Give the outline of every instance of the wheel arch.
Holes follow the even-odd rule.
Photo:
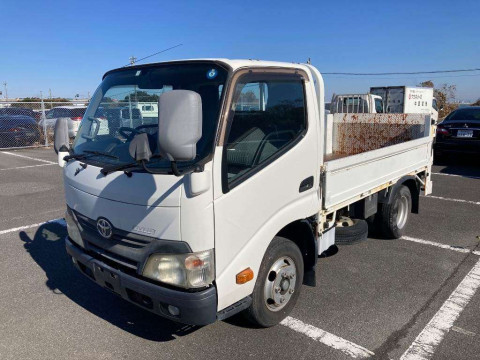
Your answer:
[[[419,211],[420,184],[417,178],[413,175],[406,175],[399,179],[394,185],[387,189],[383,190],[379,193],[378,202],[383,203],[390,204],[393,200],[393,196],[398,190],[402,185],[407,187],[410,192],[412,200],[412,206],[411,213],[418,213]]]
[[[295,243],[299,248],[303,257],[305,270],[310,269],[316,265],[318,257],[318,243],[315,235],[316,227],[316,222],[312,219],[300,219],[292,222],[285,226],[278,232],[276,236],[284,237]]]

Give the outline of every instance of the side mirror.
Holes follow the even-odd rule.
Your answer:
[[[159,95],[158,106],[158,147],[162,155],[167,157],[171,161],[186,161],[193,160],[196,156],[196,145],[202,134],[202,103],[200,95],[194,91],[186,90],[173,90]]]
[[[68,122],[66,118],[58,118],[55,124],[54,133],[54,149],[58,156],[58,162],[59,166],[63,167],[65,163],[63,159],[69,152],[69,141]]]

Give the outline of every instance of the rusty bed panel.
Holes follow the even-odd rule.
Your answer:
[[[424,114],[366,114],[359,113],[355,114],[334,114],[333,119],[333,135],[332,144],[333,156],[338,157],[353,155],[397,144],[427,136],[426,131],[426,127],[429,121],[429,117]]]

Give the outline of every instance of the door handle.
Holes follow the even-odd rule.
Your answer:
[[[315,177],[311,176],[305,179],[300,183],[299,190],[300,193],[310,189],[313,187],[314,182],[314,178]]]

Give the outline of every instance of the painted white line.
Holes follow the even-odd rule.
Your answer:
[[[399,360],[420,360],[429,359],[433,356],[436,349],[446,335],[450,330],[457,319],[463,310],[468,304],[480,286],[480,260],[479,260],[450,296],[407,350]]]
[[[480,177],[467,175],[460,175],[456,174],[440,173],[432,172],[432,175],[434,175],[448,176],[455,177],[467,178],[476,179],[480,179]]]
[[[404,240],[419,243],[421,244],[434,246],[440,248],[454,251],[464,253],[471,253],[475,255],[480,255],[480,251],[473,251],[469,249],[461,247],[457,247],[450,245],[435,242],[406,236],[402,236],[401,239]]]
[[[442,200],[450,201],[462,203],[466,203],[476,205],[480,205],[480,202],[471,201],[467,200],[459,199],[448,198],[437,196],[430,195],[426,196],[422,195],[422,197],[429,198],[437,199]]]
[[[367,349],[361,346],[344,339],[308,324],[306,324],[299,320],[291,317],[287,317],[280,323],[283,325],[295,331],[305,335],[316,341],[342,352],[347,355],[351,356],[353,358],[367,358],[374,355],[374,353]]]
[[[41,226],[46,224],[53,223],[58,223],[62,225],[65,225],[65,220],[62,218],[58,218],[60,219],[56,219],[45,222],[28,225],[15,228],[8,229],[0,231],[0,235],[2,235],[10,233],[28,229]]]
[[[29,168],[37,167],[48,166],[57,165],[55,164],[40,164],[36,165],[23,166],[11,168],[0,169],[0,171],[15,170]]]
[[[3,151],[0,153],[5,154],[15,156],[28,159],[33,160],[50,164],[56,164],[56,162],[53,162],[51,161],[38,158],[36,158],[28,156],[15,153],[13,152]]]

